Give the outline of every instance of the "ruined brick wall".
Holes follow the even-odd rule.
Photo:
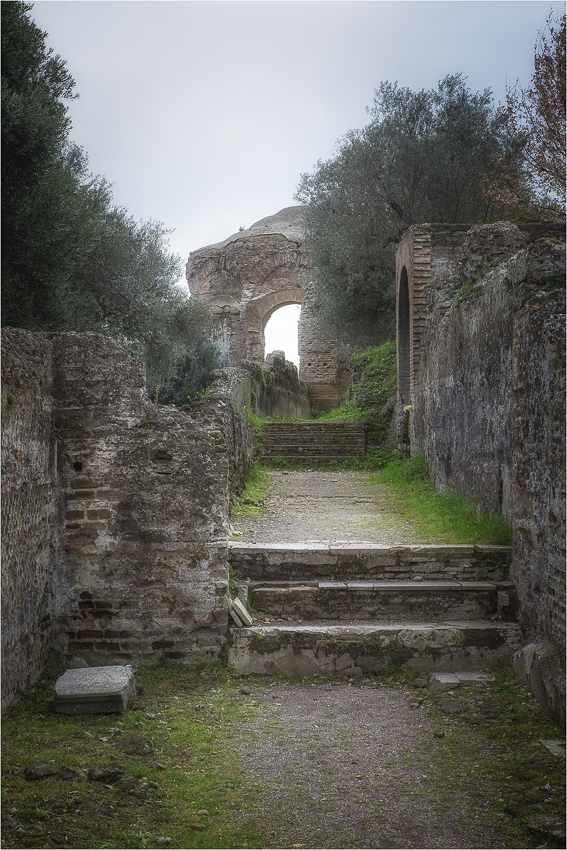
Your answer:
[[[238,491],[252,462],[252,442],[245,415],[234,402],[236,380],[218,380],[202,409],[193,413],[155,404],[146,395],[143,366],[115,342],[94,334],[33,335],[21,330],[3,331],[3,520],[4,692],[8,704],[39,675],[50,638],[59,632],[67,636],[70,651],[103,652],[123,661],[154,661],[164,656],[189,660],[218,655],[226,640],[228,583],[227,540],[231,489]]]
[[[347,346],[342,343],[323,337],[318,329],[319,325],[317,312],[307,292],[302,305],[302,312],[299,326],[300,378],[307,383],[311,408],[318,410],[328,410],[338,407],[346,395],[351,383],[351,356]]]
[[[2,500],[2,706],[11,704],[24,689],[36,680],[42,670],[58,605],[55,577],[57,572],[58,534],[53,519],[57,512],[57,495],[54,488],[55,444],[51,431],[52,387],[52,344],[49,338],[6,328],[2,333]]]
[[[565,392],[565,291],[535,293],[516,312],[514,318],[514,343],[512,361],[513,401],[511,413],[513,526],[514,540],[512,575],[520,596],[524,622],[531,633],[549,638],[565,649],[565,495]]]
[[[309,418],[311,414],[310,403],[306,385],[300,381],[297,368],[294,363],[286,360],[284,351],[275,351],[268,355],[263,366],[249,361],[242,361],[237,371],[241,385],[245,381],[245,390],[248,399],[245,403],[260,417],[288,417]]]
[[[408,275],[411,308],[412,270],[409,261],[412,239],[417,235],[420,250],[427,243],[421,273],[427,280],[425,287],[418,280],[418,295],[425,306],[416,319],[421,323],[413,342],[418,351],[406,389],[412,408],[412,452],[424,452],[438,487],[449,487],[489,510],[503,509],[512,521],[514,540],[512,572],[520,600],[523,624],[529,634],[550,637],[564,647],[565,633],[565,440],[564,436],[565,336],[565,248],[560,229],[543,225],[520,227],[503,223],[481,227],[412,227],[399,251],[398,289],[404,267]]]
[[[299,325],[300,379],[309,385],[310,406],[325,409],[335,407],[343,399],[350,382],[350,356],[337,343],[318,334],[316,316],[306,307],[305,296],[311,274],[305,253],[302,249],[305,207],[287,208],[254,224],[248,229],[237,233],[220,243],[202,248],[191,253],[186,268],[188,286],[193,296],[206,301],[213,307],[215,318],[215,337],[223,342],[236,364],[247,361],[263,364],[265,353],[264,333],[267,322],[278,308],[291,304],[303,304]]]

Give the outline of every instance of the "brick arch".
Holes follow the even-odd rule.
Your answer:
[[[426,226],[414,226],[407,232],[411,236],[402,240],[396,255],[396,333],[398,373],[397,395],[398,415],[398,440],[402,443],[406,441],[404,407],[412,402],[414,390],[421,363],[421,342],[426,316],[426,289],[431,276],[431,232]]]
[[[400,403],[404,405],[409,403],[410,397],[410,307],[408,276],[406,266],[402,267],[398,291],[397,326],[396,334],[397,338],[397,356],[398,390]]]
[[[243,341],[246,347],[244,354],[244,359],[256,362],[263,362],[265,353],[265,341],[264,334],[267,323],[271,316],[281,307],[291,304],[302,304],[305,292],[300,287],[296,286],[270,292],[265,295],[259,296],[250,300],[244,304],[241,313],[241,323],[246,332],[243,336]]]

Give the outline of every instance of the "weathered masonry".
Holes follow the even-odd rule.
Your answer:
[[[515,663],[548,705],[565,700],[550,683],[563,673],[556,660],[565,654],[565,253],[564,228],[558,224],[426,225],[410,227],[397,250],[398,440],[406,440],[404,408],[411,405],[411,451],[426,454],[432,476],[440,490],[449,487],[489,510],[502,509],[512,523],[514,539],[512,573],[521,608],[521,623],[532,644]]]
[[[250,401],[250,377],[244,372],[224,369],[213,386],[207,408],[196,416],[171,406],[157,406],[147,397],[143,365],[110,339],[94,334],[36,334],[9,328],[2,332],[2,624],[2,665],[3,705],[9,705],[40,675],[50,643],[62,653],[98,651],[124,662],[156,661],[163,657],[191,660],[217,656],[226,642],[228,594],[227,542],[230,495],[239,491],[252,462],[252,440],[242,407]]]
[[[305,208],[299,206],[287,208],[254,224],[248,229],[237,233],[220,243],[199,249],[191,253],[186,270],[188,285],[193,296],[206,301],[213,307],[216,317],[215,336],[224,342],[235,363],[246,361],[263,364],[265,351],[264,333],[268,320],[278,308],[290,304],[302,304],[299,333],[300,379],[308,385],[311,407],[325,409],[337,406],[349,385],[350,371],[348,355],[338,343],[321,338],[317,331],[317,322],[308,299],[310,271],[302,248]]]

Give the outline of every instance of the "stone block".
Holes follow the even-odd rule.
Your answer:
[[[253,622],[252,618],[241,601],[237,597],[231,602],[232,609],[234,609],[237,615],[242,621],[246,626],[251,626]]]
[[[55,688],[56,694],[55,711],[68,714],[84,714],[122,712],[126,710],[129,700],[135,696],[134,674],[131,666],[110,666],[69,670],[56,681]]]

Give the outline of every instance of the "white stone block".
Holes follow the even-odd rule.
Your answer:
[[[237,598],[232,601],[232,607],[235,611],[237,615],[243,622],[245,626],[251,626],[253,623],[253,619],[248,612],[245,607],[240,600]]]
[[[73,714],[108,713],[125,711],[129,701],[136,693],[135,688],[134,673],[130,665],[74,669],[69,670],[58,679],[55,685],[56,696],[55,710],[62,713]]]

